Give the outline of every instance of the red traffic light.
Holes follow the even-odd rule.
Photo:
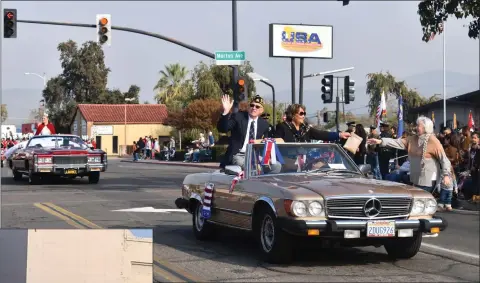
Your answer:
[[[14,13],[12,12],[8,12],[7,11],[6,16],[9,20],[12,20],[14,17]]]

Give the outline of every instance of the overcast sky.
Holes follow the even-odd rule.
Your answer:
[[[361,2],[351,1],[349,5],[344,7],[341,2],[310,1],[306,2],[293,1],[273,2],[248,1],[238,3],[238,48],[244,51],[257,72],[270,79],[276,87],[279,94],[278,100],[288,101],[290,88],[290,59],[268,58],[268,23],[319,24],[333,25],[334,39],[334,58],[330,60],[306,59],[304,74],[354,66],[355,70],[350,73],[359,87],[365,87],[366,73],[390,70],[395,76],[403,78],[442,68],[442,36],[428,44],[421,41],[421,29],[417,13],[417,1],[383,1]],[[97,13],[111,13],[113,25],[133,27],[163,34],[210,51],[232,49],[231,1],[203,2],[199,1],[153,2],[128,1],[120,2],[99,2],[95,1],[81,2],[23,2],[9,1],[2,3],[3,8],[17,8],[19,19],[73,22],[94,24]],[[2,81],[4,89],[15,88],[38,89],[40,94],[43,82],[39,78],[24,75],[25,72],[45,73],[51,78],[61,72],[57,45],[61,42],[71,39],[79,43],[96,39],[95,29],[28,24],[20,23],[18,27],[18,38],[2,40]],[[141,87],[141,101],[148,100],[153,101],[153,87],[159,78],[158,72],[166,65],[179,62],[191,69],[201,60],[210,60],[203,56],[169,43],[154,38],[113,30],[112,47],[105,47],[106,63],[111,69],[108,86],[126,91],[130,84],[136,84]],[[467,21],[451,19],[447,24],[447,70],[477,76],[479,71],[479,41],[467,38]],[[319,92],[321,77],[305,80],[305,92],[312,91]],[[365,104],[366,95],[358,92],[356,102],[345,109]],[[258,94],[269,96],[270,90],[264,86],[257,86]]]

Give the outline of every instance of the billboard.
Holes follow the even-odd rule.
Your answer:
[[[282,24],[269,24],[269,57],[301,58],[328,59],[333,59],[333,26],[319,25],[304,25]]]

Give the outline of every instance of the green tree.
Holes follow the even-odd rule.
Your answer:
[[[182,95],[183,89],[184,84],[187,78],[188,72],[185,66],[175,63],[176,64],[166,65],[164,70],[162,70],[159,72],[161,76],[154,88],[158,92],[155,96],[155,100],[159,103],[165,104],[170,100]]]
[[[441,34],[442,32],[440,25],[444,22],[451,16],[461,19],[470,18],[471,20],[469,24],[468,35],[471,38],[479,38],[480,24],[480,2],[477,0],[465,0],[461,1],[457,0],[425,0],[418,4],[418,12],[423,32],[423,36],[422,40],[426,42],[430,40],[432,34]]]
[[[0,119],[1,123],[4,123],[7,119],[8,118],[8,114],[7,105],[5,104],[1,104],[0,109]]]
[[[205,132],[211,130],[215,127],[221,113],[221,102],[217,99],[199,99],[190,103],[187,108],[183,112],[183,129],[199,129]]]
[[[405,81],[397,81],[395,77],[389,72],[384,73],[380,72],[381,73],[371,73],[367,75],[368,80],[366,93],[370,96],[369,103],[369,114],[371,117],[375,117],[381,98],[382,90],[385,94],[385,99],[388,100],[389,96],[393,95],[395,99],[398,99],[400,95],[402,96],[404,105],[403,104],[404,118],[409,119],[409,110],[420,106],[439,98],[435,95],[427,99],[421,96],[416,90],[408,88],[408,87]]]

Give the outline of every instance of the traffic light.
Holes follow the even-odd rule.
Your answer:
[[[329,111],[327,111],[323,113],[323,122],[328,123],[335,118],[335,112]]]
[[[344,79],[344,94],[345,104],[349,104],[350,102],[355,100],[355,96],[354,94],[355,90],[354,85],[355,87],[355,81],[350,79],[350,76],[346,76]]]
[[[324,103],[332,103],[333,101],[333,75],[326,75],[322,80],[322,96],[321,96]]]
[[[248,87],[246,78],[240,77],[237,81],[238,99],[238,101],[244,101],[248,100]]]
[[[97,14],[97,43],[98,43],[102,45],[107,44],[109,47],[111,44],[111,15],[109,14]]]
[[[17,9],[4,9],[4,38],[17,38]]]

